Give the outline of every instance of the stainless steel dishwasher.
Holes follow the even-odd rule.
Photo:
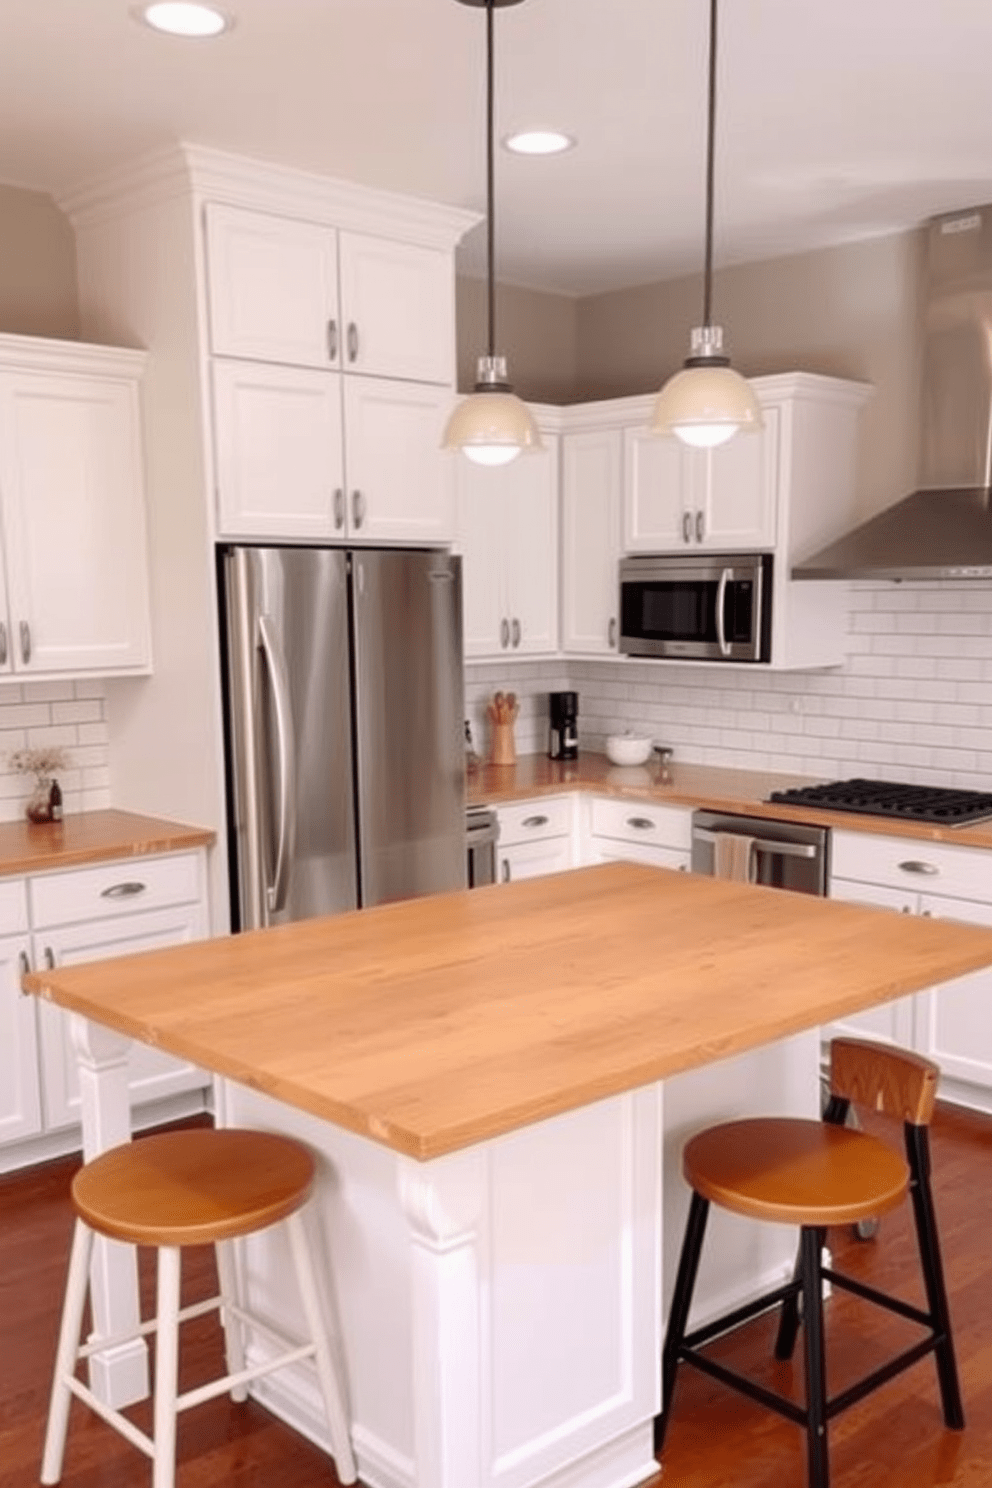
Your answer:
[[[494,883],[496,876],[496,846],[499,834],[498,817],[494,809],[482,806],[467,807],[466,819],[467,887],[474,888]]]
[[[747,839],[751,843],[744,855],[748,881],[767,886],[822,896],[827,892],[829,829],[772,819],[698,810],[692,814],[692,871],[713,876],[719,841],[723,836]]]

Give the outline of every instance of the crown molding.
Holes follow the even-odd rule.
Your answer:
[[[451,251],[468,230],[482,220],[478,213],[259,161],[196,145],[180,144],[149,154],[60,197],[57,202],[75,227],[88,226],[187,195],[194,208],[208,202],[220,202],[353,231],[397,238],[407,242]]]
[[[147,361],[147,353],[142,350],[104,346],[87,342],[18,335],[0,333],[0,360],[5,368],[19,368],[24,370],[62,373],[71,372],[94,377],[140,378]]]

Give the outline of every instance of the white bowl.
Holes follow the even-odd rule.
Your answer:
[[[653,739],[647,736],[626,732],[607,737],[605,744],[607,756],[612,763],[621,766],[634,766],[646,763],[651,755],[653,747]]]

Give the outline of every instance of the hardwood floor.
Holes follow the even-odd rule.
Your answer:
[[[967,1422],[963,1434],[944,1430],[931,1358],[837,1419],[830,1428],[832,1488],[992,1488],[992,1119],[941,1107],[933,1127],[934,1181]],[[72,1221],[67,1189],[76,1164],[70,1159],[0,1179],[0,1488],[33,1488],[37,1482],[54,1347]],[[664,1457],[663,1483],[672,1488],[802,1488],[806,1477],[802,1431],[688,1369],[681,1370]],[[251,1403],[236,1407],[224,1396],[180,1418],[177,1488],[337,1488],[329,1458]],[[150,1464],[99,1420],[74,1401],[63,1481],[67,1488],[120,1488],[150,1484]],[[851,1381],[911,1332],[910,1327],[845,1295],[835,1295],[827,1307],[828,1379],[832,1391]],[[922,1302],[909,1209],[884,1219],[878,1240],[862,1244],[839,1230],[830,1237],[837,1265]],[[719,1344],[720,1355],[782,1388],[802,1389],[801,1351],[794,1366],[772,1360],[773,1320],[764,1318]],[[184,1337],[183,1387],[203,1379],[220,1365],[220,1336],[213,1318],[189,1324]],[[196,1251],[186,1267],[185,1302],[210,1294],[214,1281],[211,1252]],[[151,1256],[143,1256],[142,1277],[146,1311],[151,1311]]]

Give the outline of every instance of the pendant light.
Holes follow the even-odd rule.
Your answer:
[[[540,436],[531,414],[522,401],[514,395],[507,374],[506,358],[496,354],[494,253],[495,231],[493,14],[495,8],[520,3],[520,0],[459,0],[463,5],[485,6],[487,14],[487,297],[488,353],[478,359],[477,378],[473,394],[458,404],[450,416],[442,442],[445,449],[460,450],[475,463],[492,466],[507,464],[523,450],[541,448]]]
[[[763,425],[760,406],[748,382],[730,366],[729,357],[724,353],[722,328],[711,322],[713,235],[714,166],[714,144],[716,97],[717,0],[710,0],[705,253],[702,325],[692,330],[690,353],[682,369],[667,381],[657,396],[650,426],[652,434],[674,434],[688,445],[711,447],[725,442],[739,431],[755,431]]]

